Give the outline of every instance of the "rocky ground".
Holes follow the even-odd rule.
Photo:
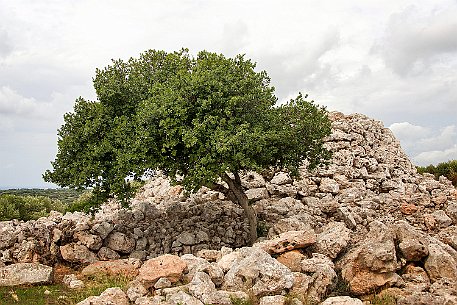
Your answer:
[[[158,176],[148,182],[131,203],[131,209],[123,209],[114,201],[108,203],[94,217],[80,213],[53,214],[49,217],[29,222],[10,221],[0,223],[0,286],[47,283],[53,280],[53,265],[64,264],[73,267],[76,273],[65,276],[64,282],[75,289],[83,289],[82,276],[97,273],[122,274],[132,278],[127,291],[112,288],[79,304],[248,304],[242,302],[248,300],[262,304],[367,304],[374,294],[391,295],[397,304],[457,304],[457,191],[447,179],[434,180],[432,175],[419,175],[391,132],[379,122],[358,114],[346,116],[340,113],[331,113],[333,133],[325,143],[334,154],[329,166],[312,172],[302,170],[301,180],[294,180],[282,172],[265,174],[245,173],[243,184],[258,216],[259,230],[266,235],[251,247],[246,247],[248,225],[242,210],[225,199],[222,194],[203,189],[188,198],[179,186],[171,186],[166,178]]]

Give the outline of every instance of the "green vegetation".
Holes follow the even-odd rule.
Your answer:
[[[451,160],[451,161],[440,163],[439,164],[435,166],[433,165],[429,165],[425,167],[417,167],[417,171],[422,174],[425,173],[430,173],[434,175],[436,180],[438,180],[440,176],[444,176],[448,178],[452,183],[453,185],[457,187],[457,160]]]
[[[71,305],[76,304],[81,301],[90,296],[99,295],[108,288],[113,287],[119,287],[125,291],[129,282],[129,279],[120,276],[114,277],[103,276],[93,276],[84,278],[85,287],[80,290],[69,289],[61,284],[38,286],[16,287],[0,287],[0,305],[28,305],[32,304],[37,305]]]
[[[380,295],[375,295],[373,299],[371,300],[371,304],[376,305],[393,305],[397,304],[396,298],[392,295],[388,294],[382,294]]]
[[[15,195],[20,196],[39,196],[48,197],[53,200],[58,200],[65,204],[69,204],[75,201],[79,196],[85,192],[84,190],[78,190],[62,188],[56,189],[39,189],[33,188],[35,189],[16,189],[0,190],[0,195],[5,194]]]
[[[93,188],[95,196],[101,200],[114,195],[123,200],[135,193],[127,178],[137,181],[159,170],[184,186],[187,191],[196,191],[202,186],[221,192],[244,209],[250,224],[250,238],[253,242],[257,236],[256,218],[241,184],[240,173],[249,170],[261,171],[270,168],[288,170],[292,176],[297,176],[299,167],[307,159],[310,169],[318,166],[330,157],[330,153],[323,147],[323,138],[331,133],[330,123],[325,109],[305,100],[301,94],[283,105],[276,105],[277,100],[266,71],[256,72],[254,63],[240,55],[227,59],[224,55],[202,51],[194,58],[184,49],[173,53],[151,50],[127,61],[117,60],[110,66],[95,72],[94,85],[97,95],[97,101],[87,101],[82,98],[77,99],[73,113],[67,113],[64,117],[65,124],[59,130],[58,151],[55,161],[51,162],[53,169],[45,172],[44,179],[64,187],[77,188]]]
[[[39,218],[48,215],[51,210],[63,212],[65,211],[65,206],[58,200],[53,200],[47,197],[41,196],[22,196],[7,194],[2,194],[0,197],[0,221],[15,219],[23,220],[25,221]]]

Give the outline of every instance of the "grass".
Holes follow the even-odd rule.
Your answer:
[[[129,279],[124,277],[116,276],[117,277],[107,276],[90,276],[83,279],[85,286],[83,289],[79,290],[70,289],[61,284],[57,284],[40,286],[12,287],[0,287],[0,305],[73,305],[81,301],[90,296],[98,295],[108,288],[113,287],[119,287],[124,290],[126,289]]]
[[[372,305],[393,305],[397,304],[396,299],[394,296],[387,294],[383,294],[381,295],[375,295],[371,302]]]

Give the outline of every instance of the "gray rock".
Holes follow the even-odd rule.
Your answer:
[[[175,293],[167,295],[166,299],[169,305],[170,304],[177,305],[177,304],[196,305],[204,305],[201,301],[194,297],[188,294],[183,291],[178,291]]]
[[[266,296],[261,298],[260,301],[259,305],[285,305],[286,303],[286,297],[281,295],[276,295],[274,296]]]
[[[60,247],[60,252],[62,256],[63,259],[69,262],[79,263],[86,264],[92,263],[98,260],[95,254],[89,250],[86,246],[79,244],[71,243]]]
[[[135,239],[123,233],[119,232],[113,232],[108,235],[108,236],[105,241],[106,242],[106,246],[111,249],[122,253],[131,253],[135,248]]]
[[[115,251],[109,248],[105,247],[101,247],[97,254],[101,261],[102,260],[115,260],[120,258],[120,255]]]
[[[109,288],[104,291],[100,296],[91,296],[80,302],[76,305],[129,305],[129,301],[125,293],[119,288],[115,287],[116,288]]]
[[[249,291],[257,296],[264,296],[270,294],[276,294],[292,287],[294,279],[292,272],[286,267],[277,261],[264,251],[258,248],[252,247],[247,247],[234,251],[239,255],[233,260],[233,264],[225,276],[224,283],[222,287],[227,290],[234,291]]]
[[[88,248],[92,250],[99,250],[102,245],[102,239],[97,235],[89,234],[88,232],[84,231],[79,231],[74,234],[74,236],[80,243],[84,245]]]
[[[339,185],[335,180],[328,178],[323,178],[321,181],[319,188],[321,192],[327,193],[338,194],[339,190]]]
[[[250,201],[254,202],[259,200],[269,198],[269,194],[266,188],[252,188],[254,189],[249,189],[245,191],[246,195]]]
[[[312,258],[303,260],[301,266],[302,264],[302,271],[308,274],[313,273],[309,281],[307,292],[307,298],[313,302],[317,302],[321,301],[324,296],[327,295],[327,291],[332,287],[333,283],[337,276],[334,270],[334,265],[332,261],[326,256],[322,254],[314,253],[313,254]]]
[[[457,202],[452,202],[447,206],[446,211],[447,216],[451,218],[453,223],[456,225],[457,225]]]
[[[442,210],[438,210],[432,213],[432,214],[437,224],[440,228],[445,228],[451,225],[452,223],[452,219]]]
[[[83,286],[85,286],[83,281],[78,279],[75,274],[68,274],[70,275],[65,275],[63,278],[63,282],[68,288],[73,289],[80,289],[85,287]]]
[[[96,223],[92,228],[92,231],[98,235],[103,239],[105,239],[111,232],[114,228],[114,225],[110,223],[106,222]]]
[[[283,172],[280,172],[276,174],[270,182],[272,184],[280,185],[289,184],[293,181],[288,174]]]
[[[429,254],[425,262],[424,267],[428,274],[432,282],[433,282],[441,278],[446,278],[453,281],[457,282],[457,263],[452,256],[439,245],[437,244],[430,244],[428,247]]]
[[[337,297],[332,297],[328,298],[323,302],[319,305],[362,305],[364,304],[361,300],[356,298],[352,298],[348,296],[339,296]]]
[[[10,265],[0,268],[0,286],[12,286],[23,285],[42,284],[46,284],[52,282],[53,278],[53,268],[51,267],[36,263],[19,263]]]
[[[350,231],[343,223],[339,222],[332,222],[323,227],[322,233],[318,234],[316,243],[314,246],[316,252],[326,255],[332,259],[336,258],[339,253],[344,249],[345,249],[350,239]]]

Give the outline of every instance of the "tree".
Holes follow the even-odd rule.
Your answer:
[[[282,105],[276,105],[277,100],[266,71],[256,72],[254,63],[240,55],[229,59],[222,55],[203,51],[194,58],[184,49],[173,53],[151,50],[144,53],[137,59],[132,58],[126,62],[119,60],[101,70],[97,70],[94,80],[98,101],[87,101],[81,98],[76,101],[74,112],[64,115],[65,123],[58,132],[58,151],[52,171],[48,170],[44,175],[45,180],[63,186],[78,188],[90,187],[103,197],[115,195],[126,199],[133,192],[125,178],[138,180],[158,169],[190,191],[195,191],[204,186],[223,193],[226,197],[243,208],[250,224],[250,236],[252,243],[256,238],[256,215],[249,203],[241,183],[240,174],[249,170],[260,171],[271,168],[288,170],[292,176],[297,176],[299,167],[306,159],[310,168],[314,168],[330,157],[329,153],[323,146],[323,138],[330,134],[330,124],[325,109],[305,100],[302,95]]]

